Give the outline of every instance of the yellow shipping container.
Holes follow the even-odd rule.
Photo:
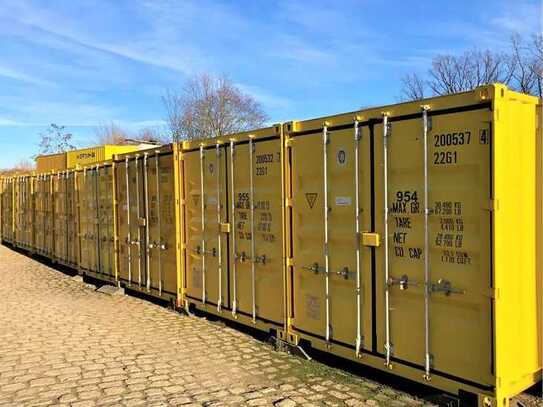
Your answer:
[[[57,153],[59,154],[41,155],[36,158],[36,173],[42,173],[54,171],[61,171],[67,169],[67,162],[66,153]]]
[[[71,267],[77,267],[79,258],[78,253],[78,232],[76,190],[76,172],[68,170],[52,174],[53,202],[54,211],[53,215],[54,233],[54,253],[53,260],[66,266]]]
[[[178,157],[177,146],[170,145],[139,153],[116,156],[115,167],[117,202],[116,213],[117,219],[119,280],[123,286],[177,303],[180,299],[181,275],[179,253],[179,229],[178,212],[179,202],[177,198],[179,181],[176,165]]]
[[[33,250],[38,254],[53,259],[54,255],[55,236],[54,232],[53,191],[52,187],[53,174],[37,174],[35,181],[34,197],[35,207],[35,213],[34,234],[35,234]]]
[[[114,240],[114,208],[113,204],[114,190],[113,166],[111,160],[82,169],[76,174],[77,188],[77,199],[79,207],[79,240],[80,249],[79,266],[80,272],[105,281],[116,282],[116,274]]]
[[[20,176],[16,176],[14,183],[14,215],[15,219],[14,238],[14,242],[15,246],[28,250],[32,250],[34,243],[34,201],[33,197],[34,181],[34,177],[30,175],[24,175]]]
[[[187,305],[267,331],[284,332],[285,310],[284,296],[285,290],[284,265],[283,207],[282,127],[277,125],[272,127],[213,139],[184,143],[181,161],[183,215],[185,227],[184,234],[186,240],[184,296]]]
[[[82,167],[98,163],[112,159],[114,155],[132,152],[152,147],[153,146],[144,144],[140,145],[104,145],[70,151],[67,152],[67,168],[74,168],[78,166]]]
[[[13,243],[14,233],[14,208],[13,201],[14,177],[5,177],[0,180],[0,203],[1,207],[0,226],[0,233],[2,242]]]
[[[494,85],[459,94],[286,124],[287,205],[288,323],[289,337],[295,344],[302,338],[318,348],[458,395],[470,405],[507,406],[510,398],[541,379],[541,328],[535,304],[542,298],[536,268],[536,161],[536,98],[510,91],[502,85]]]

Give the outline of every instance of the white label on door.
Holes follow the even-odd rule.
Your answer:
[[[217,198],[213,196],[210,197],[209,196],[207,201],[208,205],[216,205],[217,203]]]
[[[338,206],[351,206],[351,197],[339,197],[339,196],[335,198],[335,204]]]

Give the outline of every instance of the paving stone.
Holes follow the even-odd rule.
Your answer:
[[[89,406],[203,406],[258,406],[271,405],[279,407],[312,406],[375,406],[386,401],[395,405],[423,405],[421,401],[409,395],[361,378],[354,378],[340,371],[274,351],[271,347],[237,330],[199,318],[186,316],[144,300],[124,295],[107,295],[94,291],[93,286],[82,283],[4,246],[0,246],[0,327],[0,406],[26,405]]]

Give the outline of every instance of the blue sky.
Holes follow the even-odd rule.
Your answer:
[[[278,1],[144,0],[62,0],[54,1],[0,0],[0,141],[3,152],[0,156],[0,168],[12,166],[18,161],[33,156],[38,150],[39,133],[50,123],[65,124],[79,146],[92,144],[96,126],[113,121],[129,129],[164,125],[164,111],[161,98],[167,88],[179,89],[188,76],[204,72],[227,75],[245,91],[260,101],[273,122],[313,117],[398,101],[400,93],[400,79],[407,72],[425,72],[434,54],[459,53],[474,46],[495,49],[505,48],[513,30],[526,36],[541,31],[541,2],[524,0],[452,1],[314,1],[290,0]]]

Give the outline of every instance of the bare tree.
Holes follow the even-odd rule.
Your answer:
[[[162,98],[166,109],[169,128],[174,142],[183,139],[193,140],[219,136],[261,127],[268,118],[261,106],[253,97],[243,92],[237,87],[225,76],[219,77],[203,74],[189,79],[180,93],[168,90]]]
[[[137,140],[145,142],[156,143],[167,143],[170,141],[167,135],[164,135],[158,127],[144,127],[138,131],[137,136]]]
[[[419,75],[415,73],[410,73],[412,74],[407,74],[401,79],[402,83],[402,97],[407,100],[420,100],[424,98],[426,86],[425,82]]]
[[[40,133],[39,154],[50,154],[63,152],[75,149],[75,146],[72,144],[73,134],[65,132],[65,126],[63,126],[53,123],[42,133]]]
[[[95,129],[95,142],[97,145],[110,144],[125,144],[126,140],[130,137],[127,131],[122,128],[117,124],[113,122],[108,123],[99,125]]]
[[[438,55],[433,59],[427,83],[430,89],[434,95],[442,95],[471,90],[476,87],[485,84],[497,82],[505,83],[509,83],[512,77],[514,70],[514,66],[508,58],[506,54],[498,53],[494,53],[488,50],[483,51],[474,49],[457,56],[451,55]]]
[[[14,165],[13,169],[20,172],[27,172],[31,171],[35,169],[35,165],[33,161],[26,159],[21,159]]]
[[[523,42],[521,37],[517,34],[516,34],[511,37],[512,59],[515,64],[515,69],[513,75],[514,84],[515,88],[524,93],[531,93],[537,85],[537,70],[535,67],[536,62],[528,47]]]
[[[482,50],[475,48],[458,55],[445,54],[434,57],[425,79],[415,73],[407,74],[402,79],[402,95],[407,100],[418,100],[425,96],[427,88],[430,95],[443,95],[470,90],[482,85],[499,82],[521,92],[541,95],[543,56],[543,40],[541,35],[534,36],[532,43],[525,45],[519,35],[512,35],[510,52],[496,52],[489,50]]]

